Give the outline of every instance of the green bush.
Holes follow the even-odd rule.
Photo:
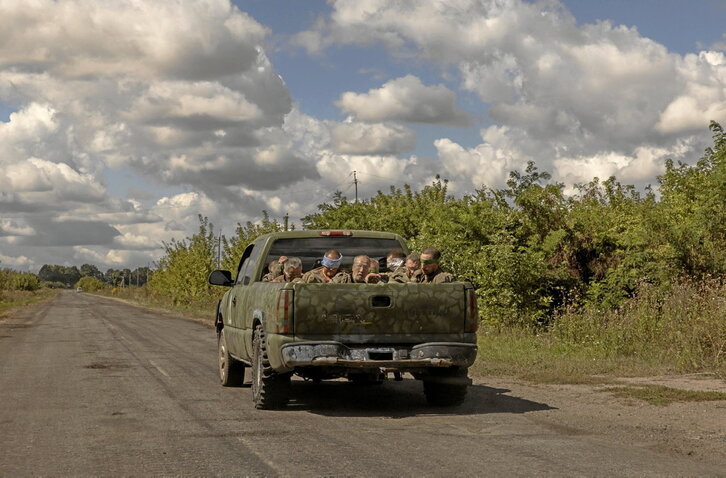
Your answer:
[[[76,286],[81,288],[85,291],[89,291],[91,292],[101,290],[107,286],[95,277],[85,276],[80,279],[76,284]]]
[[[62,283],[63,282],[51,281],[41,281],[41,286],[46,288],[53,289],[60,289],[67,288],[66,284]]]
[[[37,291],[40,287],[40,282],[37,275],[32,273],[16,273],[12,278],[11,283],[11,287],[13,290],[32,291]]]
[[[219,291],[213,289],[207,282],[209,275],[215,267],[217,240],[213,232],[213,228],[205,217],[199,216],[200,222],[199,232],[191,237],[184,240],[173,240],[168,243],[164,243],[165,255],[159,262],[149,281],[148,286],[151,293],[163,297],[169,298],[174,305],[187,304],[205,300]]]
[[[0,269],[0,290],[34,291],[40,289],[41,285],[39,278],[36,274],[19,272],[8,269]]]
[[[12,273],[13,272],[7,269],[0,269],[0,291],[9,289],[10,279]]]

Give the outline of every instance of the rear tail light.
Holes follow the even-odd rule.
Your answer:
[[[348,230],[325,230],[327,231],[322,231],[320,232],[320,236],[332,237],[341,236],[353,236],[353,235],[352,231]]]
[[[276,310],[276,322],[275,329],[277,333],[290,333],[292,324],[293,313],[292,309],[293,305],[293,290],[288,290],[284,289],[279,291]]]
[[[465,317],[465,332],[472,333],[477,331],[479,324],[479,319],[477,301],[477,297],[474,289],[468,287],[465,291],[466,310]]]

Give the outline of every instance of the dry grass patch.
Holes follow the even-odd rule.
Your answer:
[[[212,324],[214,320],[217,298],[208,298],[195,302],[188,302],[174,303],[170,300],[153,294],[145,287],[107,288],[92,292],[93,294],[125,300],[135,304],[154,309],[160,309],[164,311],[177,313],[189,319],[208,324]]]
[[[611,393],[619,397],[640,399],[654,405],[665,406],[675,402],[719,401],[720,400],[726,400],[726,393],[714,391],[704,391],[686,390],[657,385],[646,384],[646,385],[614,387],[601,388],[601,391]]]
[[[5,290],[0,292],[0,320],[5,318],[10,310],[18,307],[22,307],[49,299],[57,295],[59,291],[55,289],[40,289],[36,291],[9,291]]]

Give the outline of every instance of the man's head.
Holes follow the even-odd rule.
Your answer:
[[[411,253],[406,258],[405,263],[406,271],[409,276],[414,272],[420,268],[420,258],[419,254]]]
[[[354,282],[364,282],[366,276],[369,273],[370,261],[369,257],[365,255],[360,255],[355,257],[353,262],[352,269],[352,275]]]
[[[386,257],[386,266],[389,271],[394,271],[398,268],[403,265],[406,257],[404,252],[400,249],[396,249],[389,252]]]
[[[296,257],[288,257],[283,266],[284,273],[286,280],[290,281],[296,278],[300,278],[302,275],[302,262],[300,258]]]
[[[437,271],[439,267],[439,262],[441,254],[438,250],[432,247],[430,247],[425,249],[421,252],[420,257],[421,268],[424,273],[428,275],[433,273]]]
[[[342,255],[339,251],[331,249],[326,252],[322,260],[323,273],[331,279],[337,273],[341,263],[342,259]]]
[[[373,258],[369,258],[369,272],[372,273],[378,273],[380,268],[380,264],[378,260],[378,259]]]

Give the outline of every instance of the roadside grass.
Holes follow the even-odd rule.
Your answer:
[[[477,359],[471,370],[473,374],[485,376],[510,376],[537,383],[584,384],[598,384],[611,383],[615,377],[658,375],[675,371],[661,363],[652,363],[636,357],[615,357],[607,356],[602,349],[569,343],[563,343],[550,333],[545,331],[539,333],[525,329],[504,329],[502,330],[486,330],[479,333]]]
[[[4,318],[11,309],[25,306],[52,298],[59,293],[59,290],[42,288],[36,291],[25,291],[11,290],[13,291],[4,290],[0,291],[0,321]]]
[[[121,288],[104,288],[91,292],[100,295],[119,298],[131,301],[147,307],[161,309],[180,313],[186,317],[202,322],[212,324],[214,320],[214,316],[217,302],[217,298],[211,297],[196,301],[192,301],[181,303],[175,303],[170,299],[165,297],[152,294],[145,286],[139,287],[132,286]]]
[[[551,326],[540,328],[510,328],[486,326],[479,331],[479,354],[472,370],[475,374],[513,376],[535,382],[554,383],[588,383],[607,382],[609,377],[661,375],[671,373],[707,372],[726,379],[726,287],[718,281],[706,281],[698,283],[684,281],[674,285],[667,293],[645,286],[619,309],[603,311],[568,312],[554,319]]]
[[[675,402],[717,401],[726,400],[726,393],[714,391],[699,391],[678,389],[659,385],[645,384],[647,385],[613,387],[601,388],[599,391],[611,393],[619,397],[628,398],[634,398],[645,401],[654,405],[665,406]]]

